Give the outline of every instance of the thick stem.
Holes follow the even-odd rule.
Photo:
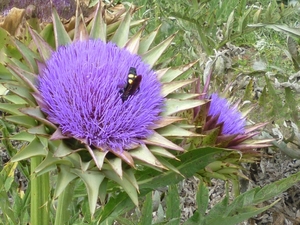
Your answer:
[[[33,173],[36,167],[42,162],[43,158],[44,157],[38,156],[37,157],[33,157],[31,160],[31,225],[34,225],[49,224],[49,194],[50,189],[49,184],[49,173],[45,173],[37,177],[37,176]]]
[[[73,182],[70,182],[67,188],[59,195],[55,221],[54,225],[58,225],[67,224],[68,220],[69,222],[70,215],[69,204],[72,202],[75,184],[74,180]]]

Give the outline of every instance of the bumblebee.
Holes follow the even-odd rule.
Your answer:
[[[127,79],[127,83],[124,89],[121,90],[122,96],[121,94],[121,98],[123,102],[127,100],[130,97],[128,96],[134,95],[138,90],[139,92],[140,87],[140,83],[142,79],[142,77],[141,75],[137,75],[136,70],[136,68],[132,67],[130,67]]]

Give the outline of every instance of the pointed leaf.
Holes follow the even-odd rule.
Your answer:
[[[149,149],[154,155],[159,156],[165,157],[167,158],[176,159],[176,157],[168,151],[165,149],[161,147],[157,146],[150,146],[148,147]]]
[[[198,99],[201,95],[202,94],[186,93],[172,93],[168,95],[168,98],[172,99],[185,100]]]
[[[29,133],[25,131],[22,131],[14,135],[10,136],[10,138],[8,139],[13,140],[25,141],[29,142],[33,141],[33,140],[36,136]]]
[[[85,184],[87,191],[89,203],[90,211],[91,215],[93,215],[95,211],[98,197],[99,189],[101,183],[105,177],[103,174],[98,171],[88,171],[84,172],[80,170],[76,169],[73,169],[72,172],[81,178]]]
[[[136,32],[134,36],[130,38],[128,42],[126,43],[125,48],[130,52],[134,54],[137,54],[138,52],[140,42],[140,38],[143,30],[144,30],[144,27],[141,28],[143,29],[141,29],[137,32]]]
[[[177,122],[184,120],[183,118],[171,116],[166,116],[164,117],[160,120],[157,122],[156,123],[158,124],[156,124],[154,129],[160,128],[174,123]]]
[[[70,166],[60,165],[58,174],[56,187],[55,189],[54,198],[56,198],[63,192],[70,182],[76,178],[77,176],[69,170],[71,170]]]
[[[166,160],[162,157],[157,156],[157,158],[163,166],[165,166],[167,169],[172,171],[178,174],[183,177],[184,177],[176,167],[172,165],[169,161]],[[177,158],[176,160],[178,160]]]
[[[98,168],[101,170],[105,159],[106,155],[108,152],[98,151],[94,151],[95,158],[97,161]]]
[[[90,34],[90,37],[96,39],[100,39],[104,42],[106,42],[106,26],[107,26],[105,22],[104,21],[104,13],[105,7],[101,7],[101,2],[100,0],[97,6],[96,13],[92,22],[92,26]]]
[[[161,25],[157,28],[147,36],[145,37],[141,40],[138,52],[139,55],[146,53],[149,49],[151,44],[152,44],[161,26]]]
[[[30,50],[27,46],[18,40],[16,39],[12,39],[15,45],[21,53],[26,61],[30,67],[31,71],[37,72],[37,66],[35,60],[38,59],[38,60],[40,59],[39,55],[38,55]]]
[[[57,165],[61,165],[63,164],[67,166],[72,166],[72,164],[70,161],[53,157],[53,154],[50,152],[49,152],[44,160],[35,168],[34,173],[36,173],[37,176],[39,176],[46,172],[48,172],[57,168]]]
[[[30,128],[26,131],[30,134],[32,134],[42,136],[48,137],[49,135],[44,125],[42,123],[42,125]]]
[[[28,28],[30,33],[32,37],[34,42],[38,49],[38,51],[40,55],[43,59],[43,61],[45,61],[49,59],[53,51],[49,44],[34,30],[29,27]]]
[[[164,169],[166,169],[155,157],[149,150],[146,146],[147,145],[142,145],[136,149],[130,151],[130,153],[132,157],[140,160],[141,161],[154,166],[154,167],[158,167]]]
[[[18,104],[4,103],[0,103],[0,110],[3,111],[4,111],[10,114],[15,115],[24,115],[18,110],[21,108],[25,107],[25,104]]]
[[[187,64],[183,66],[181,66],[177,68],[169,68],[166,70],[161,70],[157,71],[158,75],[158,77],[163,83],[170,82],[177,78],[179,76],[187,71],[194,65],[199,61],[197,59],[197,61]]]
[[[37,125],[36,121],[33,118],[23,115],[19,116],[8,116],[7,115],[6,120],[15,124],[17,124],[24,127],[28,128],[33,127]]]
[[[35,100],[28,89],[23,87],[11,84],[5,83],[4,86],[9,90],[25,100],[26,100],[27,103],[31,105],[35,105]]]
[[[108,163],[119,177],[122,178],[123,174],[122,165],[122,160],[120,158],[116,157],[117,158],[110,159],[106,159],[106,160]]]
[[[179,151],[184,151],[184,149],[170,141],[162,136],[156,132],[154,132],[148,139],[144,141],[147,144],[160,146],[162,147],[171,149]]]
[[[148,64],[152,67],[161,56],[162,54],[171,43],[175,35],[172,35],[158,45],[154,47],[150,50],[142,55],[142,59]]]
[[[35,92],[37,92],[38,91],[36,87],[36,81],[37,77],[36,75],[32,73],[27,71],[28,70],[24,70],[19,67],[13,65],[13,64],[9,64],[7,65],[10,70],[14,76],[15,77],[18,79],[20,79],[21,83],[24,83],[29,87]]]
[[[136,188],[128,181],[126,177],[122,177],[124,178],[122,180],[116,173],[112,171],[108,171],[104,170],[103,172],[107,178],[108,178],[114,181],[120,185],[129,196],[133,203],[137,206],[138,206],[138,197]]]
[[[169,125],[163,128],[160,128],[158,131],[159,134],[165,137],[175,136],[176,137],[187,137],[200,136],[200,135],[189,131],[181,128],[177,126],[173,125]]]
[[[136,180],[135,176],[134,172],[135,174],[135,170],[131,169],[128,169],[123,171],[123,176],[127,178],[126,179],[136,188],[137,191],[139,187],[138,186],[137,180]]]
[[[171,93],[178,89],[194,82],[199,79],[188,79],[190,80],[174,81],[167,83],[163,83],[162,90],[162,96],[165,97]]]
[[[22,98],[17,95],[6,95],[1,97],[8,101],[15,104],[27,104],[27,102]]]
[[[124,47],[125,44],[128,39],[129,30],[130,28],[130,24],[132,8],[129,8],[129,9],[126,14],[117,30],[113,36],[111,41],[115,43],[120,47]]]
[[[73,153],[73,150],[69,147],[63,142],[61,142],[57,148],[53,156],[58,158],[67,156]]]
[[[13,162],[20,161],[26,159],[28,159],[35,156],[46,156],[48,152],[45,148],[41,143],[39,139],[37,138],[35,138],[30,144],[23,149],[20,150],[17,154],[12,157],[11,161]]]
[[[55,37],[56,49],[60,46],[63,46],[71,43],[72,42],[68,34],[60,20],[60,18],[55,8],[52,8],[52,21],[53,21]]]
[[[206,101],[204,100],[185,100],[183,101],[175,99],[167,99],[166,104],[166,108],[162,115],[171,115],[181,111],[197,107],[198,106],[200,106],[206,103]]]
[[[89,35],[85,24],[81,9],[79,5],[80,4],[77,4],[75,20],[75,28],[74,41],[80,41],[87,40],[89,39]]]
[[[132,158],[132,156],[126,151],[122,150],[121,152],[117,151],[113,151],[113,155],[114,154],[118,157],[119,157],[129,165],[134,168],[135,168],[134,161]]]
[[[99,191],[99,197],[101,204],[106,204],[107,191],[107,187],[108,179],[104,179],[100,186]]]
[[[56,129],[56,126],[48,120],[46,119],[44,115],[41,111],[39,107],[35,108],[24,108],[20,109],[21,112],[41,122],[46,125],[55,129]]]

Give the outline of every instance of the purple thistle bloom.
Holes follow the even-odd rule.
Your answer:
[[[223,123],[222,135],[223,134],[230,135],[240,134],[244,134],[245,130],[246,120],[236,107],[231,106],[229,102],[224,98],[219,97],[217,93],[213,93],[210,98],[210,105],[208,115],[211,116],[218,116],[218,122],[219,124]]]
[[[125,49],[121,49],[112,43],[104,43],[99,40],[90,40],[88,41],[76,42],[69,45],[60,47],[46,63],[45,69],[40,73],[39,80],[39,89],[45,106],[41,106],[43,111],[47,114],[50,121],[58,125],[63,135],[82,140],[88,145],[92,145],[105,151],[109,150],[116,151],[130,148],[141,142],[154,132],[152,129],[158,119],[163,106],[163,98],[160,94],[161,90],[161,84],[157,79],[155,72],[148,65],[144,63],[140,57],[129,52]],[[140,84],[140,89],[128,97],[126,101],[122,101],[122,91],[127,83],[128,73],[130,67],[135,67],[138,75],[142,75],[142,80]]]

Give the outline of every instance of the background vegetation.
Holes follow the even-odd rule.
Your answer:
[[[205,82],[209,63],[214,62],[214,69],[209,92],[226,92],[227,98],[240,99],[245,108],[253,107],[249,117],[249,123],[270,122],[259,138],[274,138],[272,149],[283,153],[293,159],[300,159],[299,106],[299,96],[300,88],[298,84],[300,73],[299,39],[300,35],[299,21],[300,5],[296,2],[292,5],[286,2],[266,1],[226,0],[228,1],[210,0],[202,1],[192,0],[168,1],[164,0],[118,2],[127,6],[131,3],[139,7],[133,19],[147,19],[147,25],[144,31],[145,36],[160,26],[160,31],[152,44],[157,45],[171,35],[176,34],[172,43],[156,65],[157,69],[169,66],[175,67],[192,62],[197,62],[192,69],[192,74],[184,74],[178,79],[199,78]],[[226,180],[225,197],[214,206],[210,206],[209,189],[204,181],[195,188],[197,209],[183,222],[182,207],[180,203],[179,180],[174,174],[162,173],[146,168],[144,172],[136,174],[146,181],[140,184],[139,208],[135,207],[126,194],[116,186],[108,185],[109,195],[107,203],[99,205],[94,216],[90,214],[87,194],[83,183],[78,180],[73,182],[71,187],[75,193],[66,204],[68,212],[66,224],[194,224],[221,224],[238,224],[272,207],[278,201],[259,207],[257,206],[267,200],[272,199],[299,181],[300,173],[291,174],[286,178],[261,187],[257,187],[237,195],[230,194],[233,181]],[[26,189],[30,179],[30,163],[26,161],[19,163],[5,164],[15,152],[15,149],[24,148],[17,143],[5,143],[8,133],[18,128],[1,120],[2,128],[2,160],[0,178],[0,224],[26,224],[30,217],[29,202],[30,190]],[[214,149],[206,148],[200,158],[208,161],[213,160]],[[50,224],[55,224],[56,201],[50,207]],[[188,175],[193,174],[188,166],[180,169]],[[90,1],[89,6],[91,7],[99,1]],[[131,36],[139,29],[132,28]],[[267,153],[267,149],[260,149],[262,153]],[[53,174],[53,183],[58,175]],[[190,164],[196,163],[191,159]],[[6,155],[5,150],[10,152]]]

